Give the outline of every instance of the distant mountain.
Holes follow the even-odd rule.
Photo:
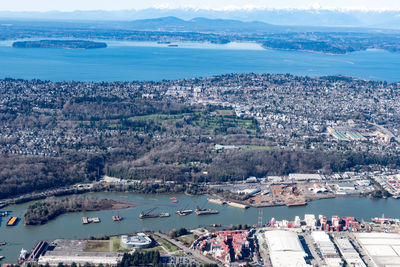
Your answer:
[[[0,19],[24,19],[47,20],[56,20],[83,21],[87,20],[108,21],[129,21],[146,19],[164,17],[174,17],[186,20],[190,20],[200,17],[211,19],[215,19],[236,20],[249,22],[254,21],[258,21],[270,24],[279,25],[311,26],[352,27],[369,27],[393,29],[400,29],[400,11],[350,11],[330,10],[310,9],[306,10],[294,9],[277,9],[271,10],[267,9],[235,10],[220,11],[216,10],[188,9],[163,9],[149,8],[151,9],[138,10],[104,11],[45,12],[10,12],[0,11]],[[170,23],[174,21],[167,21]]]
[[[236,20],[220,19],[210,19],[202,17],[199,17],[188,20],[180,19],[176,17],[171,16],[167,17],[164,17],[152,19],[137,20],[123,24],[131,29],[139,30],[178,31],[210,32],[214,33],[227,32],[270,32],[276,30],[282,30],[283,26],[278,26],[256,21],[250,22],[244,22]]]

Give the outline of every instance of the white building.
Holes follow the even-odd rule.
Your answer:
[[[253,195],[254,195],[261,192],[261,190],[257,188],[244,188],[246,189],[237,190],[236,193],[240,194]]]
[[[264,233],[270,253],[270,257],[273,267],[279,267],[296,266],[301,267],[310,265],[306,263],[305,258],[307,255],[304,250],[296,233],[288,231],[283,231],[279,230],[277,231],[268,231]]]
[[[372,260],[375,265],[379,267],[388,266],[400,266],[400,235],[395,233],[357,233],[356,236],[357,240]]]
[[[343,266],[343,262],[340,257],[337,251],[329,237],[327,233],[322,231],[313,231],[311,235],[313,239],[315,244],[318,248],[326,264],[330,267],[339,267]]]
[[[300,227],[301,225],[301,220],[299,216],[295,216],[294,225],[296,227]]]
[[[288,178],[292,180],[301,181],[318,180],[322,180],[322,176],[319,174],[307,174],[291,173]]]
[[[314,228],[316,225],[316,219],[314,214],[305,214],[304,219],[305,222],[308,228],[309,227]]]
[[[121,236],[121,243],[120,241],[121,247],[128,248],[139,248],[137,249],[145,248],[149,247],[152,243],[152,241],[150,237],[143,233],[139,233],[135,236],[129,236],[125,235]]]
[[[366,267],[365,263],[364,263],[359,254],[354,248],[352,244],[350,243],[349,239],[345,237],[341,238],[339,237],[335,237],[335,242],[337,245],[344,259],[349,266],[360,267]]]

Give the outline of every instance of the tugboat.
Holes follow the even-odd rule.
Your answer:
[[[22,249],[18,258],[17,262],[20,264],[22,264],[27,258],[29,254],[29,252],[27,250],[23,249]]]

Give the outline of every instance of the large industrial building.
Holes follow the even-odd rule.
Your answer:
[[[318,180],[322,180],[323,177],[319,174],[310,174],[294,173],[290,173],[288,177],[290,180],[299,181],[303,181]]]
[[[334,240],[343,258],[346,262],[348,266],[361,267],[366,267],[366,265],[347,237],[336,236]]]
[[[320,252],[323,259],[327,265],[327,266],[332,267],[339,267],[343,266],[343,262],[336,249],[328,234],[326,232],[322,231],[313,231],[311,235],[313,239],[316,246]]]
[[[270,257],[273,267],[279,267],[296,266],[300,267],[307,266],[312,266],[307,263],[305,259],[307,255],[304,250],[296,233],[288,231],[283,231],[280,230],[276,231],[268,231],[264,233],[270,253]]]
[[[149,247],[152,243],[152,239],[145,234],[143,233],[139,233],[135,236],[129,236],[125,235],[121,236],[121,242],[120,240],[121,247],[126,248],[138,249],[145,248]]]
[[[83,265],[87,263],[95,265],[103,264],[104,265],[114,266],[121,261],[122,257],[122,253],[112,252],[90,252],[84,251],[88,240],[79,240],[57,239],[50,243],[48,247],[38,259],[38,264],[43,265],[49,264],[51,266],[56,266],[60,263],[69,264],[75,263],[79,265]],[[108,240],[103,242],[109,242]]]
[[[356,236],[357,240],[362,247],[371,259],[374,265],[378,267],[389,266],[400,266],[400,234],[392,233],[357,233]]]

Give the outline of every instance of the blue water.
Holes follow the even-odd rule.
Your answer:
[[[253,72],[258,73],[286,73],[311,76],[332,75],[338,74],[376,80],[400,81],[400,53],[391,53],[377,50],[373,50],[353,53],[346,55],[328,55],[302,52],[255,49],[251,46],[247,47],[233,46],[226,47],[215,45],[211,46],[203,45],[184,46],[175,48],[152,45],[124,45],[116,42],[105,49],[89,50],[39,49],[19,49],[4,45],[0,46],[0,78],[10,77],[15,78],[31,79],[35,78],[55,81],[68,80],[91,81],[113,81],[154,80],[200,77],[231,73]]]

